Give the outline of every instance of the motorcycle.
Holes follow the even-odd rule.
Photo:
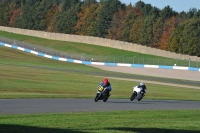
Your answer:
[[[103,100],[103,102],[106,102],[108,100],[109,96],[108,96],[106,91],[108,91],[102,86],[98,86],[97,89],[97,93],[94,100],[95,100],[96,103],[98,100]]]
[[[133,92],[130,98],[130,101],[134,101],[132,100],[137,99],[139,101],[141,101],[145,95],[144,94],[146,93],[146,89],[143,93],[142,89],[143,90],[141,87],[136,86],[134,87],[133,88]]]

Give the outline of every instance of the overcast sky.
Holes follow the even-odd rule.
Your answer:
[[[142,0],[143,2],[147,4],[151,4],[154,8],[154,6],[160,9],[162,9],[166,6],[169,5],[173,10],[178,12],[180,13],[182,11],[188,12],[190,8],[196,8],[200,10],[200,0]],[[138,0],[119,0],[123,3],[127,4],[127,5],[131,3],[132,3],[133,6],[136,2],[140,1]]]

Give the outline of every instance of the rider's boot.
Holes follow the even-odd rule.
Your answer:
[[[109,90],[107,93],[108,98],[110,95],[111,95]]]

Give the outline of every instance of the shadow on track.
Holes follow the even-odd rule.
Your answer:
[[[127,103],[134,104],[154,104],[149,102],[143,101],[130,101],[130,100],[126,102],[124,101],[107,101],[107,103],[126,103],[129,104]]]
[[[30,126],[16,125],[4,124],[0,124],[0,132],[3,133],[89,133],[86,131],[79,131],[71,129],[64,129],[52,128],[36,127]],[[101,130],[104,130],[106,132],[111,132],[115,131],[122,132],[129,132],[146,133],[199,133],[200,131],[188,130],[169,129],[153,128],[134,128],[124,127],[120,127],[118,128],[105,128]],[[90,133],[92,133],[91,131]]]
[[[114,130],[120,132],[118,131],[123,132],[130,132],[145,133],[199,133],[200,131],[188,130],[183,130],[173,129],[169,129],[153,128],[134,128],[124,127],[121,127],[117,128],[106,128],[103,130],[109,130],[113,131]]]
[[[185,101],[181,101],[171,100],[143,100],[143,102],[152,103],[150,104],[157,103],[181,103]],[[141,100],[141,102],[142,102],[142,101]],[[187,100],[187,102],[188,102],[188,101]]]
[[[63,129],[51,128],[35,127],[31,126],[15,125],[4,124],[0,124],[0,133],[86,133],[88,132],[74,130],[70,129]]]

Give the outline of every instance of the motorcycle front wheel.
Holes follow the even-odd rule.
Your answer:
[[[99,99],[99,95],[97,93],[96,96],[94,100],[96,103]]]
[[[136,96],[136,92],[134,92],[131,96],[130,101],[133,101],[134,100]]]

